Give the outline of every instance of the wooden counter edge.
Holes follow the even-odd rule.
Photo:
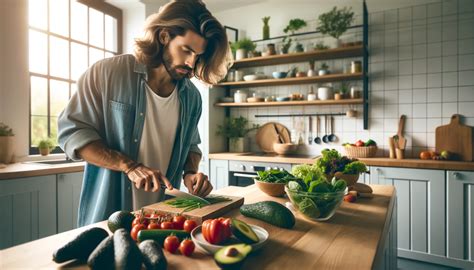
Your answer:
[[[66,173],[80,172],[84,171],[85,162],[78,162],[78,163],[55,165],[39,165],[23,164],[17,163],[8,165],[6,168],[0,169],[0,180],[9,180],[19,178],[33,177]],[[14,165],[17,166],[25,166],[25,170],[15,168],[14,170],[9,169]]]
[[[474,171],[474,162],[460,161],[439,161],[431,160],[409,159],[393,159],[381,157],[376,157],[374,158],[360,158],[359,160],[365,163],[369,166],[394,167],[422,169],[454,170],[467,171]],[[209,159],[224,160],[250,161],[259,162],[289,163],[294,164],[304,164],[302,163],[310,164],[314,163],[316,159],[298,157],[272,156],[263,156],[251,155],[251,153],[209,153]]]

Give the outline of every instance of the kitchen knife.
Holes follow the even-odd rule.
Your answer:
[[[176,188],[174,188],[171,190],[167,189],[166,186],[162,185],[161,187],[165,190],[165,194],[168,195],[173,196],[176,198],[184,198],[196,200],[206,205],[210,205],[211,203],[203,198],[196,196],[186,192],[184,192]]]

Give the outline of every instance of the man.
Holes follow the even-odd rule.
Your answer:
[[[207,176],[197,171],[201,155],[198,145],[200,141],[197,126],[202,111],[200,94],[189,78],[193,76],[209,84],[217,83],[226,74],[229,64],[229,50],[227,38],[223,27],[210,13],[202,2],[197,0],[175,0],[162,7],[158,13],[149,17],[146,22],[144,37],[136,40],[135,55],[122,55],[97,62],[82,75],[78,82],[78,90],[59,117],[59,143],[67,155],[73,159],[84,159],[87,163],[85,170],[80,202],[78,224],[82,226],[103,220],[118,209],[135,210],[163,199],[164,186],[169,189],[180,187],[181,179],[190,193],[203,197],[209,194],[212,188]]]

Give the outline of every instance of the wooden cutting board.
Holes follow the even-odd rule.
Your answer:
[[[282,124],[273,122],[269,122],[260,127],[257,132],[256,137],[256,142],[259,147],[263,152],[268,153],[274,153],[273,144],[279,142],[279,135],[282,143],[291,143],[290,133],[288,129]]]
[[[447,125],[440,126],[436,128],[436,135],[435,139],[436,143],[436,151],[439,152],[446,150],[452,153],[453,155],[452,159],[455,160],[470,161],[474,161],[473,156],[474,151],[473,144],[473,129],[472,127],[461,124],[460,119],[460,114],[456,114],[451,117],[451,122]]]
[[[181,214],[188,219],[191,219],[195,221],[200,224],[205,220],[213,218],[217,218],[222,216],[233,209],[240,207],[244,202],[244,197],[239,197],[229,196],[225,195],[225,197],[232,200],[209,205],[204,207],[195,209]],[[165,214],[176,215],[182,212],[183,209],[173,207],[167,204],[166,205],[166,200],[158,203],[150,205],[144,208],[145,213],[151,213],[155,211],[160,214]]]

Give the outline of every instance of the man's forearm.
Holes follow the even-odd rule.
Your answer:
[[[136,164],[136,162],[120,152],[110,149],[101,141],[94,141],[78,150],[78,155],[83,159],[89,163],[98,166],[106,168],[111,170],[124,172],[128,170]]]
[[[199,164],[201,159],[201,154],[194,152],[190,151],[188,154],[186,161],[184,165],[184,173],[194,173],[198,172],[199,168]]]

